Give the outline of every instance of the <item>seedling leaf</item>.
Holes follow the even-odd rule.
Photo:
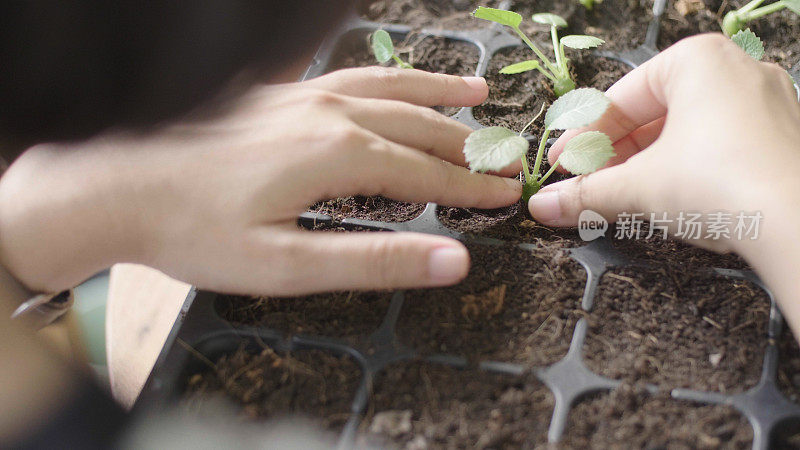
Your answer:
[[[540,63],[536,60],[529,60],[509,65],[500,70],[500,74],[516,74],[525,72],[535,70],[540,67]]]
[[[605,43],[605,41],[601,39],[592,36],[582,35],[570,35],[562,38],[560,43],[565,46],[574,49],[588,49],[597,47]]]
[[[749,55],[756,60],[760,61],[763,57],[765,52],[763,43],[757,35],[748,28],[748,29],[738,32],[731,37],[732,41],[740,47]]]
[[[394,53],[394,47],[390,34],[384,30],[376,30],[372,36],[372,50],[377,60],[381,63],[388,62],[392,57]]]
[[[562,28],[568,25],[565,19],[557,15],[550,13],[541,13],[532,15],[532,21],[539,23],[554,26],[558,28]]]
[[[600,118],[605,112],[610,104],[610,100],[599,90],[592,88],[581,88],[569,92],[555,101],[548,110],[545,117],[545,127],[549,130],[564,130],[578,128],[591,124]]]
[[[503,127],[490,127],[475,131],[466,139],[463,152],[472,172],[498,171],[508,166],[521,158],[527,153],[529,146],[528,141],[513,131]]]
[[[560,164],[571,173],[577,175],[582,175],[594,172],[605,166],[610,158],[615,155],[613,145],[611,140],[606,134],[596,131],[590,131],[578,135],[570,140],[559,157]]]
[[[523,19],[521,15],[515,12],[485,7],[482,6],[473,12],[473,16],[477,18],[487,20],[515,28],[519,27]]]
[[[789,9],[795,13],[799,15],[800,15],[800,0],[783,0],[784,5]]]

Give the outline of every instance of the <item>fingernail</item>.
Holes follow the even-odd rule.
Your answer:
[[[549,223],[554,222],[561,218],[562,214],[559,197],[559,191],[553,191],[541,192],[531,197],[528,205],[532,216],[539,221],[543,223]]]
[[[471,89],[483,91],[483,90],[487,89],[487,84],[485,78],[479,77],[461,77],[464,81]]]
[[[469,256],[468,252],[465,248],[453,247],[440,247],[432,251],[429,256],[429,274],[431,282],[436,285],[448,285],[453,284],[461,280],[467,275],[469,268]]]

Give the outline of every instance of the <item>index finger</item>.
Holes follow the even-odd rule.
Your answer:
[[[403,69],[374,66],[363,68],[341,70],[301,83],[306,86],[355,97],[397,100],[421,106],[452,106],[456,107],[475,106],[483,102],[488,97],[488,87],[484,78],[476,77],[464,77],[426,72],[414,69]]]

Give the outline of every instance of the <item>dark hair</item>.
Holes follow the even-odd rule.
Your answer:
[[[148,127],[186,112],[219,91],[231,78],[246,68],[254,68],[266,77],[279,72],[302,56],[310,55],[325,33],[348,12],[350,0],[292,0],[274,1],[220,0],[137,1],[109,0],[10,0],[0,3],[0,140],[29,143],[85,138],[111,126],[138,128]]]

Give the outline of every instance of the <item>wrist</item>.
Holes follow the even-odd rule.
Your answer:
[[[99,141],[82,144],[80,149],[44,145],[31,148],[13,164],[0,181],[0,262],[19,280],[33,291],[55,292],[72,287],[94,274],[117,262],[129,261],[134,262],[140,259],[142,236],[135,214],[131,214],[130,188],[125,186],[126,172],[112,152]]]

